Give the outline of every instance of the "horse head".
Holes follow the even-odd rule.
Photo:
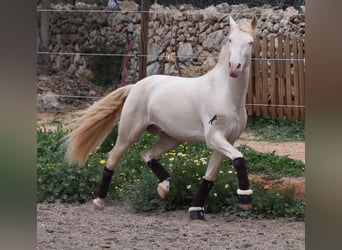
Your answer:
[[[230,19],[230,30],[228,38],[228,48],[229,60],[228,64],[229,74],[232,77],[239,77],[240,73],[244,68],[249,66],[250,61],[252,53],[255,34],[255,29],[257,25],[257,18],[254,16],[251,21],[243,19],[236,23],[231,16]]]

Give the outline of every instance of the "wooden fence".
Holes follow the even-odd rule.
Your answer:
[[[246,100],[247,115],[275,117],[301,120],[305,120],[305,96],[304,92],[305,82],[305,59],[304,37],[298,36],[293,37],[281,35],[266,37],[256,37],[253,58],[251,66],[250,82]]]

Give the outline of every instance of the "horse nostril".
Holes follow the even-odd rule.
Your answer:
[[[229,61],[229,67],[231,67],[231,63]]]
[[[237,66],[237,68],[238,70],[241,66],[240,62]]]

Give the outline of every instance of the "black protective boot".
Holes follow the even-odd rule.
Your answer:
[[[249,183],[246,164],[244,158],[237,158],[233,160],[233,165],[237,172],[238,183],[238,187],[239,187],[237,191],[238,197],[238,203],[239,207],[245,210],[250,210],[252,207],[252,196],[253,192],[249,187]]]
[[[212,187],[214,182],[213,181],[209,181],[205,179],[202,179],[202,181],[196,194],[193,202],[191,207],[189,209],[189,219],[192,220],[198,219],[203,220],[204,220],[204,204],[209,192],[210,191]]]

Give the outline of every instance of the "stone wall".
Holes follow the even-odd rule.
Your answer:
[[[171,75],[196,76],[205,73],[214,66],[222,44],[229,31],[229,14],[236,20],[243,18],[250,18],[255,14],[259,19],[256,33],[263,36],[273,34],[305,35],[305,22],[304,7],[300,12],[291,7],[284,10],[267,7],[259,7],[249,8],[245,5],[229,5],[224,3],[216,6],[211,6],[204,9],[194,9],[188,5],[177,7],[166,7],[159,5],[152,5],[149,13],[148,54],[147,58],[148,64],[147,71],[148,75],[160,73]],[[52,68],[67,70],[78,77],[88,77],[92,74],[87,68],[86,56],[81,53],[96,45],[98,39],[108,39],[108,46],[113,46],[112,42],[117,38],[125,42],[127,30],[133,30],[133,40],[130,54],[136,56],[131,56],[128,64],[127,83],[135,83],[138,79],[138,63],[141,15],[137,12],[96,12],[92,13],[74,11],[80,8],[87,9],[107,10],[102,8],[93,6],[63,6],[59,5],[54,8],[75,10],[71,12],[51,12],[51,23],[49,52],[68,52],[79,53],[75,55],[50,55]]]

